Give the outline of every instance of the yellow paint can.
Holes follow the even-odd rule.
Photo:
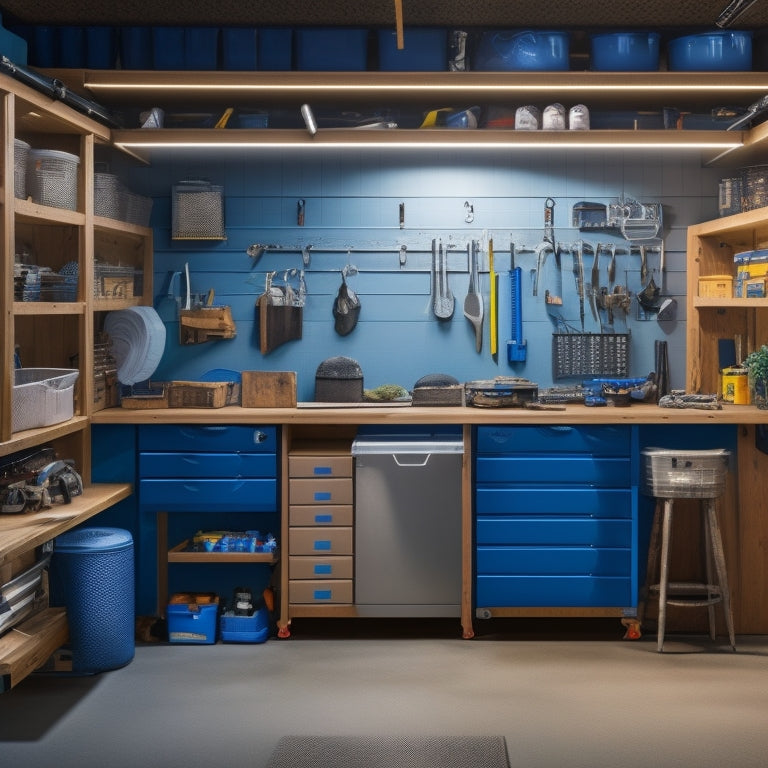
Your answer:
[[[721,391],[721,397],[724,402],[740,405],[748,405],[750,401],[748,382],[748,373],[746,368],[740,367],[730,367],[722,370],[721,375],[722,382]]]

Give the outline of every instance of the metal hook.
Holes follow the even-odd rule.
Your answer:
[[[473,205],[468,202],[470,201],[465,201],[464,207],[466,211],[465,220],[466,223],[472,223],[474,220],[474,212]]]

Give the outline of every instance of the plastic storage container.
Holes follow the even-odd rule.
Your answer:
[[[656,32],[615,32],[613,33],[595,34],[591,35],[591,69],[598,71],[658,71],[659,65],[660,35]]]
[[[258,34],[257,61],[259,70],[270,71],[288,71],[292,69],[293,63],[293,29],[284,27],[270,27],[259,29]]]
[[[161,70],[183,70],[185,66],[185,31],[184,27],[167,26],[169,27],[152,27],[152,47],[154,68]]]
[[[184,52],[184,68],[188,70],[197,70],[204,71],[218,69],[219,27],[189,27],[185,29]]]
[[[484,32],[481,36],[474,58],[475,64],[473,68],[480,71],[560,71],[569,69],[570,41],[568,32],[538,30],[502,31]]]
[[[12,430],[15,432],[47,426],[69,420],[74,414],[74,387],[80,371],[73,369],[43,368],[20,368],[15,370],[15,382],[12,394]]]
[[[117,528],[95,527],[75,529],[64,533],[55,540],[50,570],[51,604],[66,607],[67,611],[72,657],[72,672],[80,674],[92,674],[124,666],[132,660],[135,652],[134,633],[134,549],[131,533]]]
[[[252,616],[239,616],[229,611],[222,613],[220,620],[220,637],[222,642],[235,643],[263,643],[268,639],[270,630],[269,621],[270,623],[269,612],[265,606],[254,612]]]
[[[732,31],[720,30],[679,37],[670,41],[668,45],[668,65],[670,70],[677,71],[752,71],[752,33],[745,31]]]
[[[221,61],[223,70],[240,71],[250,71],[258,68],[258,60],[257,56],[258,46],[258,33],[255,27],[222,27],[221,32]]]
[[[30,149],[27,173],[27,187],[34,203],[72,210],[77,210],[78,193],[77,174],[80,157],[63,151],[42,149]]]
[[[59,66],[66,68],[84,68],[86,61],[85,52],[86,48],[85,41],[85,29],[81,26],[58,26],[59,50]]]
[[[217,637],[217,621],[219,605],[218,595],[211,593],[178,593],[171,597],[166,613],[169,639],[170,643],[189,644],[215,644]]]
[[[445,29],[437,28],[405,28],[404,33],[404,47],[401,51],[397,47],[397,33],[390,29],[378,30],[378,52],[379,70],[384,71],[446,71],[448,64],[448,36]]]
[[[369,34],[367,29],[359,28],[309,28],[295,30],[296,56],[296,65],[298,70],[313,71],[364,71],[367,67],[368,39]]]
[[[153,66],[152,43],[152,31],[150,27],[138,26],[122,27],[120,31],[119,48],[120,62],[122,69],[135,70],[150,70]]]
[[[111,69],[115,67],[117,51],[115,28],[108,26],[87,26],[85,30],[85,55],[86,67],[90,69]]]

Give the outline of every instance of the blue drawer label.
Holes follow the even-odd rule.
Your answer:
[[[314,569],[314,573],[317,575],[328,575],[332,574],[332,566],[329,564],[315,564]]]
[[[321,492],[320,491],[314,493],[313,497],[315,501],[330,501],[332,497],[332,493],[327,491]]]
[[[313,590],[313,598],[316,600],[330,600],[332,597],[332,591],[329,589],[322,590]]]
[[[316,475],[331,475],[332,471],[331,467],[325,466],[318,466],[313,469],[313,473]]]
[[[332,514],[317,514],[313,517],[316,523],[333,523],[333,518]]]
[[[317,540],[313,542],[313,549],[317,551],[328,551],[332,549],[332,545],[330,540]]]

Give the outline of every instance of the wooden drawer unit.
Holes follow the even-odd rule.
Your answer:
[[[591,616],[596,609],[605,609],[607,615],[629,614],[636,607],[638,590],[637,515],[638,460],[636,428],[627,426],[503,426],[478,426],[475,459],[475,599],[478,615],[485,616],[508,609],[542,608],[583,610]]]
[[[353,463],[350,442],[326,442],[318,440],[299,443],[290,449],[288,459],[288,607],[289,615],[325,615],[354,609],[354,496]],[[324,605],[332,606],[325,611]]]

